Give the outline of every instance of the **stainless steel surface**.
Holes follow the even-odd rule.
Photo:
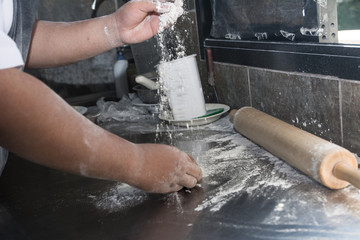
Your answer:
[[[138,143],[153,142],[172,144],[193,155],[203,169],[204,179],[202,184],[194,189],[166,195],[149,194],[120,183],[96,180],[68,174],[42,167],[23,160],[12,155],[0,181],[0,239],[158,239],[328,239],[360,239],[360,191],[352,187],[337,191],[327,189],[292,168],[234,131],[228,116],[211,124],[192,128],[176,128],[158,124],[157,120],[142,122],[107,122],[103,127],[116,134]]]
[[[330,0],[328,1],[318,1],[317,7],[318,23],[319,30],[321,30],[321,32],[319,32],[319,42],[322,43],[338,43],[338,14],[337,9],[338,1],[334,0]]]

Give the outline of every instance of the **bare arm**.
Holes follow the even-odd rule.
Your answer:
[[[73,63],[96,55],[122,45],[142,42],[152,37],[157,33],[159,24],[159,14],[166,11],[169,7],[166,2],[158,6],[150,1],[131,1],[124,5],[114,13],[103,17],[70,23],[56,22],[38,21],[34,29],[32,42],[27,63],[27,67],[53,67]]]
[[[98,178],[121,181],[151,192],[167,192],[176,191],[184,187],[194,187],[197,181],[201,179],[201,170],[187,154],[175,148],[169,146],[152,144],[133,144],[108,132],[94,124],[78,113],[51,90],[40,81],[33,77],[16,69],[0,70],[0,94],[1,98],[0,105],[1,112],[0,123],[0,145],[17,154],[36,163],[73,173]]]

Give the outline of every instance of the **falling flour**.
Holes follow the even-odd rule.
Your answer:
[[[175,1],[166,3],[169,10],[159,16],[160,21],[159,26],[158,33],[156,37],[160,55],[160,63],[167,62],[181,58],[185,57],[186,55],[185,39],[188,37],[189,32],[186,30],[178,30],[175,23],[178,21],[180,16],[184,19],[189,19],[185,17],[183,6],[184,6],[183,0],[173,0]],[[158,93],[160,97],[159,112],[164,116],[168,118],[172,118],[172,113],[167,95],[168,90],[165,86],[166,76],[170,75],[159,68],[157,70],[158,76],[158,80],[160,87],[158,90]],[[163,2],[161,5],[158,0],[158,8],[163,8]],[[162,128],[165,126],[159,123],[158,128]]]
[[[163,14],[161,14],[159,18],[160,20],[158,32],[160,33],[164,31],[165,29],[171,25],[173,25],[177,20],[183,13],[184,12],[183,7],[183,1],[181,0],[175,0],[174,3],[162,3],[159,1],[157,1],[157,7],[159,11],[165,7],[162,5],[166,4],[168,11]]]

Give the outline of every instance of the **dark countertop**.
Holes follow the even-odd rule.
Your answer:
[[[303,175],[234,131],[227,115],[215,122],[201,127],[181,128],[162,125],[158,126],[156,119],[145,121],[120,122],[112,121],[100,125],[110,131],[134,142],[155,142],[171,144],[193,155],[203,169],[204,180],[202,184],[194,189],[166,195],[148,194],[124,184],[76,176],[39,166],[11,155],[4,172],[0,179],[0,239],[102,239],[106,240],[119,239],[298,239],[360,239],[360,191],[352,187],[337,191],[330,190]]]

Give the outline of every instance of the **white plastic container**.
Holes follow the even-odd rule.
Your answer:
[[[198,69],[195,54],[168,62],[162,63],[158,65],[158,72],[160,80],[164,85],[166,94],[167,95],[174,120],[190,120],[194,118],[202,116],[206,114],[206,110],[204,97]]]
[[[122,53],[121,52],[118,54],[118,58],[114,66],[114,74],[115,88],[117,97],[121,99],[123,96],[128,94],[129,92],[128,82],[127,75],[128,62],[124,57]]]

